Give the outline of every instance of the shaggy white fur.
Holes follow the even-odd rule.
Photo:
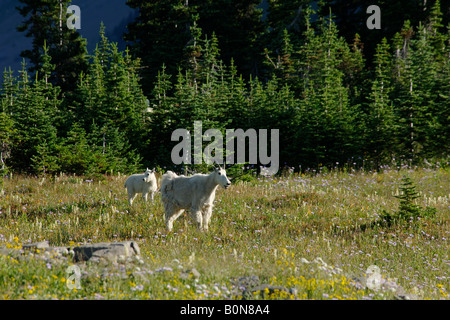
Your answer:
[[[168,231],[172,230],[174,221],[182,214],[184,210],[189,210],[192,218],[196,223],[199,229],[207,231],[209,222],[212,212],[213,202],[215,198],[216,189],[220,185],[226,189],[232,184],[227,177],[225,169],[219,167],[209,174],[197,174],[188,177],[181,175],[180,177],[171,171],[169,171],[163,175],[161,183],[161,198],[163,202],[165,211],[165,220]]]
[[[144,174],[134,174],[127,178],[123,187],[127,188],[127,191],[129,199],[129,204],[132,205],[134,199],[138,193],[142,193],[143,199],[147,203],[147,196],[150,192],[151,198],[152,203],[154,199],[154,194],[157,190],[157,183],[155,175],[155,170],[149,170],[148,167]]]

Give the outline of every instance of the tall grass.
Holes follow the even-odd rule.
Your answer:
[[[17,176],[4,180],[4,189],[0,197],[0,247],[20,249],[22,244],[46,240],[53,246],[72,246],[93,242],[133,240],[138,242],[142,254],[141,260],[108,265],[82,264],[81,289],[68,289],[66,268],[73,263],[69,260],[56,260],[46,255],[30,259],[13,251],[0,254],[0,298],[9,299],[82,299],[229,299],[239,299],[242,293],[234,282],[240,277],[257,275],[262,282],[296,289],[296,295],[282,291],[270,294],[255,293],[254,298],[292,299],[391,299],[395,294],[388,290],[371,290],[351,278],[362,277],[370,265],[378,266],[383,277],[391,280],[422,299],[448,299],[449,286],[450,188],[448,169],[413,169],[391,170],[386,168],[382,173],[333,171],[314,175],[291,174],[281,178],[259,178],[234,184],[228,190],[218,189],[209,232],[203,233],[197,231],[187,214],[175,221],[173,233],[166,233],[164,222],[164,211],[158,194],[154,203],[145,204],[137,198],[132,207],[128,205],[126,191],[123,187],[126,176],[107,176],[100,181],[87,180],[82,177],[62,175],[44,180],[33,177]],[[394,213],[398,211],[401,180],[406,173],[414,183],[419,196],[414,203],[421,208],[432,207],[437,210],[434,215],[390,225],[382,224],[383,212]],[[305,262],[319,257],[328,264],[324,267]],[[195,267],[202,275],[198,278],[184,272]]]

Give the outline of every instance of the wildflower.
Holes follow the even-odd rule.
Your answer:
[[[131,286],[131,290],[134,291],[142,291],[144,287],[142,286],[144,285],[135,285],[133,282],[134,286]]]

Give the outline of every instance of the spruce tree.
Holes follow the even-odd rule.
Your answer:
[[[415,133],[414,122],[418,119],[415,117],[414,90],[413,75],[411,69],[411,40],[414,33],[413,28],[408,20],[405,22],[401,32],[396,34],[393,39],[393,44],[395,51],[394,73],[395,85],[394,93],[396,106],[395,110],[397,119],[395,129],[395,134],[397,149],[397,154],[403,159],[407,158],[410,162],[416,153],[415,144]]]
[[[393,103],[390,97],[392,90],[392,64],[390,47],[385,37],[377,47],[374,64],[375,68],[373,78],[370,95],[368,101],[368,107],[365,116],[366,133],[365,140],[365,150],[371,159],[375,161],[375,166],[378,170],[380,165],[389,161],[393,154],[393,142],[392,137],[394,133],[393,128],[395,120],[394,116]]]
[[[307,28],[304,34],[305,41],[300,49],[299,56],[301,77],[303,90],[301,95],[303,99],[296,120],[298,131],[297,137],[303,146],[300,148],[302,156],[309,161],[309,164],[321,164],[332,165],[344,163],[350,155],[354,154],[360,144],[358,120],[359,110],[349,103],[349,90],[344,83],[344,72],[343,67],[344,57],[349,53],[349,48],[343,38],[338,36],[336,26],[330,18],[322,19],[317,31],[307,22]],[[306,16],[308,22],[311,12],[307,10]]]
[[[394,197],[400,199],[399,210],[397,214],[399,218],[406,221],[410,218],[416,219],[420,216],[421,210],[419,206],[414,203],[415,199],[420,198],[413,183],[411,179],[406,176],[402,176],[402,184],[400,187],[401,194]]]
[[[282,39],[285,32],[288,32],[292,41],[294,46],[300,45],[303,38],[303,32],[309,22],[304,19],[305,14],[309,9],[310,1],[304,0],[290,0],[284,1],[268,0],[267,16],[264,22],[266,26],[266,31],[263,38],[266,47],[272,52],[276,54],[280,54],[280,47],[278,41]]]
[[[430,119],[428,123],[427,135],[429,151],[425,156],[441,159],[445,157],[450,151],[450,147],[447,142],[450,138],[450,37],[450,22],[446,29],[442,23],[443,19],[443,15],[440,9],[440,5],[441,1],[437,0],[431,11],[428,22],[424,25],[429,45],[428,50],[431,51],[432,59],[431,68],[434,86],[433,86],[430,99]]]
[[[420,23],[415,33],[407,21],[402,32],[393,39],[396,47],[396,56],[395,63],[396,67],[394,99],[398,121],[396,132],[397,143],[399,147],[398,152],[403,159],[408,161],[419,162],[426,157],[432,157],[442,152],[442,145],[446,145],[439,133],[441,126],[442,120],[446,121],[446,117],[441,117],[442,78],[445,73],[443,69],[445,59],[442,59],[444,47],[437,50],[433,45],[437,32],[432,33],[433,28]],[[444,103],[444,112],[448,110],[448,103]]]
[[[134,21],[127,25],[128,32],[124,33],[124,39],[131,44],[130,49],[134,57],[138,57],[142,59],[142,64],[144,68],[141,70],[142,82],[145,94],[149,95],[151,92],[152,85],[161,66],[165,64],[167,74],[176,75],[179,64],[183,56],[183,49],[190,37],[189,29],[192,22],[192,17],[197,7],[188,1],[174,0],[159,0],[155,1],[127,0],[127,5],[133,8],[139,9],[139,14]]]
[[[13,142],[14,128],[14,122],[8,114],[4,112],[0,112],[0,180],[6,175],[7,171],[7,166],[6,162],[10,155],[11,146]],[[0,189],[1,191],[1,184]]]
[[[97,169],[101,173],[109,168],[115,171],[119,170],[124,172],[124,165],[130,161],[134,163],[133,157],[139,161],[143,158],[137,156],[137,152],[146,154],[147,144],[145,134],[144,122],[148,112],[147,98],[143,94],[139,81],[138,73],[140,68],[140,63],[138,59],[133,59],[128,50],[124,52],[118,51],[117,44],[109,41],[105,34],[103,23],[100,27],[100,40],[96,48],[87,74],[82,74],[74,95],[73,108],[76,115],[76,123],[82,127],[88,139],[87,145],[98,154],[102,154],[101,158],[103,162],[96,162],[99,167],[91,166],[88,171],[95,173]],[[118,158],[123,157],[122,164],[118,165]],[[102,149],[99,153],[97,148]]]
[[[318,1],[322,4],[319,11],[322,16],[328,14],[330,7],[335,17],[335,21],[341,33],[349,43],[353,40],[355,33],[359,33],[364,44],[366,58],[372,62],[376,51],[376,46],[381,42],[384,37],[390,39],[401,29],[404,22],[402,19],[408,19],[414,27],[418,25],[420,21],[425,22],[430,14],[436,1],[411,0],[385,1],[359,0],[360,1],[335,0],[333,1]],[[370,15],[366,10],[371,5],[379,5],[381,12],[381,29],[370,29],[366,27],[366,22]],[[450,4],[450,0],[440,0],[440,5],[443,10],[448,10]],[[445,24],[448,22],[449,17],[447,13]]]
[[[167,74],[165,65],[163,65],[158,73],[152,93],[149,97],[150,103],[151,113],[148,114],[148,135],[145,141],[149,141],[146,156],[147,159],[152,159],[155,163],[162,164],[166,164],[170,162],[170,157],[167,146],[168,140],[168,135],[172,127],[172,113],[176,114],[175,110],[175,102],[173,96],[173,85],[171,79],[171,75]]]
[[[262,57],[260,54],[262,48],[260,39],[265,28],[262,21],[262,9],[260,8],[261,0],[203,0],[201,1],[190,1],[196,5],[196,13],[199,17],[198,24],[202,29],[204,35],[211,39],[214,32],[220,45],[221,51],[221,59],[226,65],[230,65],[232,59],[239,72],[248,77],[258,75]]]
[[[230,125],[231,128],[241,128],[246,129],[252,127],[251,120],[251,113],[248,107],[247,90],[247,83],[241,74],[239,74],[233,60],[232,60],[229,67],[226,69],[225,78],[225,82],[223,86],[228,91],[227,96],[227,108],[225,112],[226,117],[231,120]]]
[[[86,72],[87,68],[86,46],[86,42],[75,29],[69,29],[67,26],[67,15],[66,11],[71,2],[70,0],[19,0],[22,6],[17,8],[21,14],[25,19],[21,25],[17,27],[18,31],[24,32],[27,37],[33,38],[32,44],[32,48],[22,51],[21,56],[29,60],[29,71],[33,73],[41,68],[43,63],[41,59],[45,42],[48,49],[48,55],[52,57],[52,62],[55,66],[55,68],[50,76],[50,80],[54,86],[58,86],[62,89],[61,94],[73,91],[76,85],[78,77],[81,71]]]
[[[295,51],[293,43],[292,45],[291,37],[287,29],[285,29],[281,38],[281,42],[274,51],[279,54],[275,55],[267,48],[265,48],[264,53],[266,59],[264,61],[265,65],[267,65],[268,69],[271,70],[270,74],[273,74],[278,78],[282,80],[282,84],[287,84],[295,88],[298,82],[297,79],[296,69],[297,67],[297,57],[295,57]]]
[[[188,1],[184,0],[146,1],[128,0],[127,4],[132,8],[139,8],[139,16],[127,26],[128,31],[123,37],[132,44],[130,48],[132,54],[141,58],[144,67],[141,71],[145,95],[150,95],[157,74],[163,63],[166,67],[166,73],[175,77],[184,57],[183,50],[192,38],[191,28],[196,20],[197,25],[210,40],[214,33],[221,45],[221,58],[228,66],[232,58],[239,72],[246,75],[258,73],[261,61],[260,50],[258,39],[265,29],[261,20],[262,10],[257,7],[261,4],[259,0],[226,0]]]
[[[2,172],[0,174],[0,178],[6,174],[7,167],[6,162],[10,155],[11,146],[12,146],[15,134],[14,133],[14,123],[11,117],[12,108],[15,102],[17,91],[16,79],[13,76],[10,68],[8,72],[5,68],[0,93],[0,164]]]
[[[12,117],[16,125],[18,142],[12,151],[11,163],[14,169],[20,172],[34,172],[35,168],[30,160],[38,154],[39,146],[43,144],[48,146],[49,154],[56,152],[57,144],[57,129],[54,123],[59,117],[59,113],[58,109],[61,102],[59,95],[60,91],[59,87],[55,87],[48,81],[53,66],[50,62],[50,56],[48,55],[46,47],[44,47],[44,54],[42,58],[44,62],[42,66],[35,74],[34,82],[30,83],[24,64],[19,79],[19,87],[17,95],[17,99],[12,109]],[[42,74],[41,79],[37,75]]]

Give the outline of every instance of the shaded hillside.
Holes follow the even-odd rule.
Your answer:
[[[81,29],[78,31],[88,40],[88,52],[91,53],[99,39],[99,30],[100,22],[103,21],[106,28],[106,33],[110,40],[118,43],[120,50],[125,49],[125,43],[122,39],[122,35],[128,22],[134,18],[134,10],[128,7],[125,0],[98,0],[94,1],[82,0],[75,0],[71,3],[79,6],[81,10]],[[21,4],[16,0],[3,0],[0,4],[0,36],[0,65],[1,71],[10,66],[12,70],[19,70],[22,59],[20,56],[20,52],[31,47],[31,39],[26,37],[24,33],[19,32],[15,29],[21,22],[23,18],[15,8]]]

